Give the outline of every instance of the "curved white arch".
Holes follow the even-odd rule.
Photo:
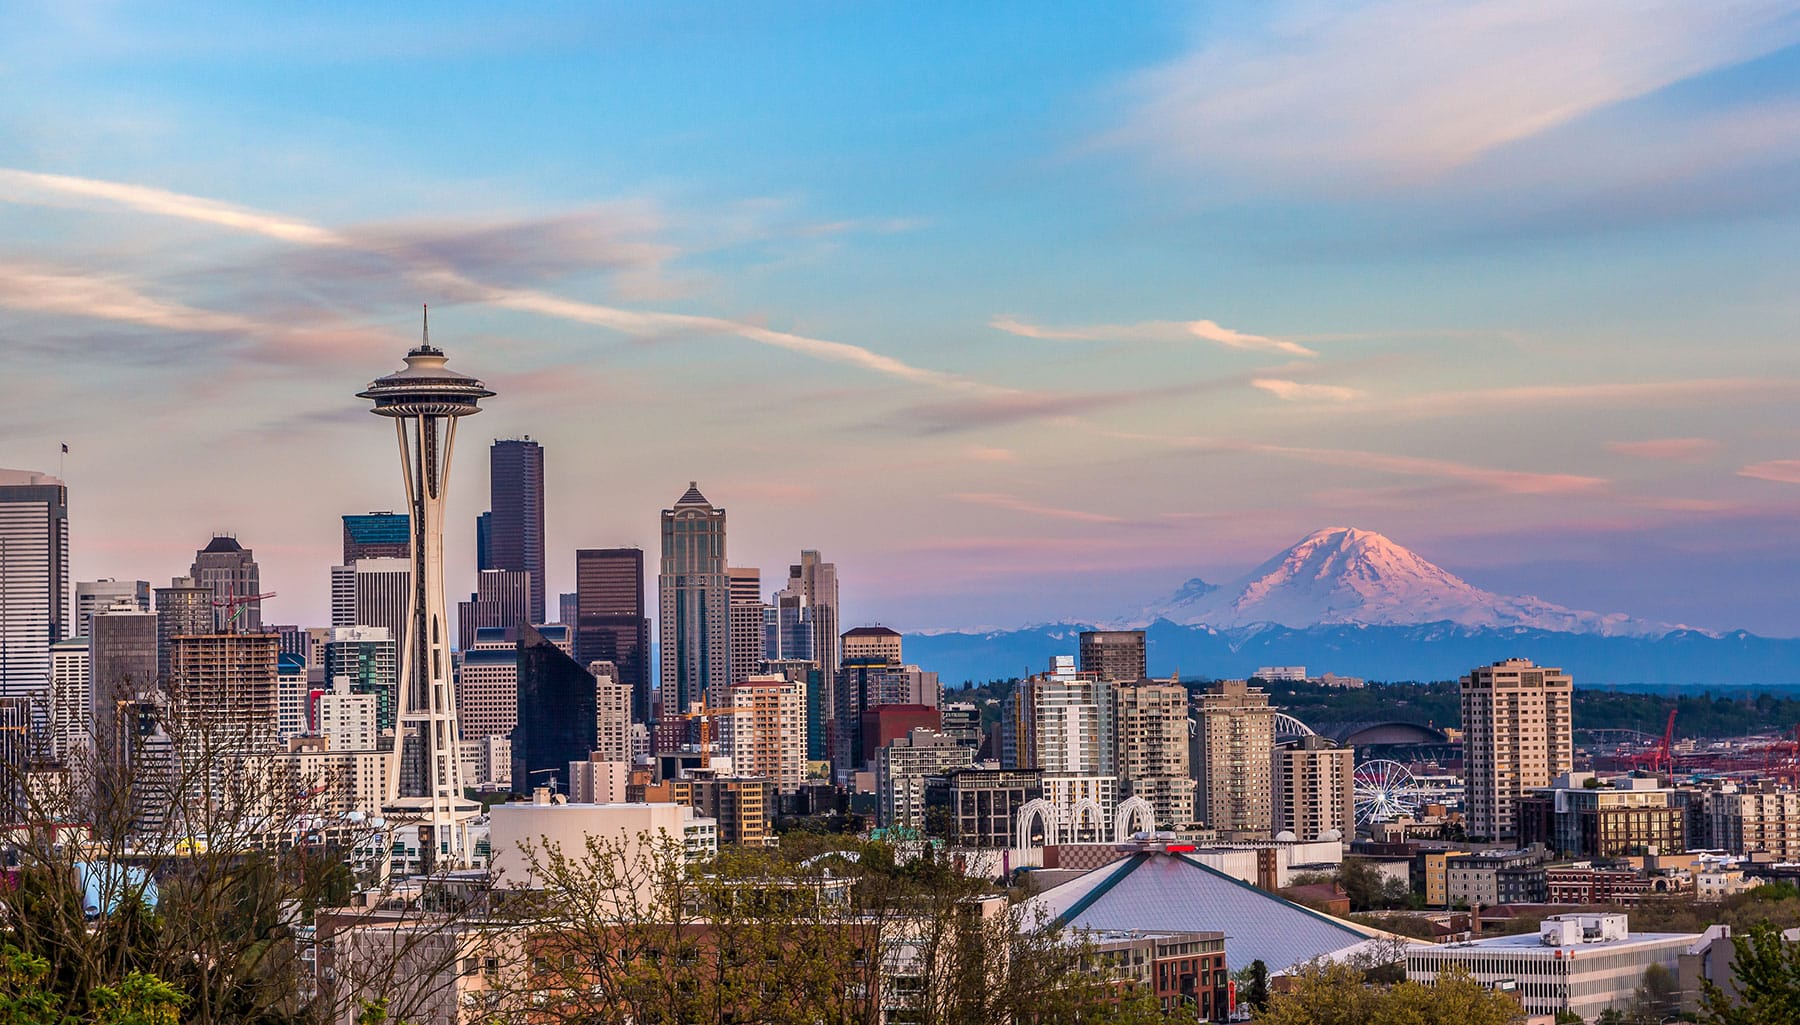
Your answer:
[[[1298,737],[1316,735],[1313,729],[1297,718],[1284,712],[1277,712],[1274,716],[1274,732],[1277,736]]]
[[[1050,845],[1058,843],[1060,839],[1059,833],[1060,819],[1056,806],[1046,799],[1039,798],[1028,801],[1021,806],[1018,813],[1016,841],[1019,848],[1032,847],[1030,827],[1031,820],[1035,817],[1043,824],[1043,844]]]
[[[1070,843],[1104,842],[1109,817],[1101,804],[1092,797],[1082,797],[1075,801],[1069,811],[1069,816],[1065,826],[1065,835]]]
[[[1156,826],[1154,808],[1143,796],[1132,796],[1119,804],[1115,812],[1115,842],[1123,842],[1129,839],[1134,832],[1153,832]]]

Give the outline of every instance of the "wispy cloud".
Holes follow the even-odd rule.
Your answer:
[[[1267,378],[1256,378],[1251,381],[1251,385],[1286,401],[1325,402],[1341,403],[1364,397],[1365,393],[1357,389],[1332,385],[1303,383],[1285,379]]]
[[[468,276],[439,254],[424,249],[394,254],[357,240],[352,234],[315,225],[294,218],[144,186],[0,168],[0,201],[56,205],[100,203],[144,213],[185,219],[308,247],[369,252],[402,259],[415,281],[463,301],[481,302],[554,318],[601,327],[639,338],[653,338],[685,332],[733,336],[814,359],[850,366],[903,381],[957,392],[1002,393],[1006,391],[946,372],[918,367],[858,345],[785,332],[730,318],[627,309],[560,297],[537,289],[493,286]]]
[[[1737,471],[1740,476],[1779,483],[1800,484],[1800,460],[1769,460],[1748,465]]]
[[[1017,336],[1043,340],[1066,341],[1181,343],[1208,341],[1235,349],[1276,351],[1299,356],[1316,356],[1315,351],[1292,341],[1247,333],[1224,327],[1210,320],[1178,321],[1151,321],[1129,324],[1100,324],[1055,328],[1034,324],[1014,315],[997,315],[990,320],[990,327]]]
[[[1374,400],[1367,404],[1367,411],[1429,416],[1483,413],[1529,405],[1552,405],[1572,407],[1702,404],[1717,402],[1763,402],[1800,397],[1800,379],[1776,377],[1742,378],[1695,378],[1669,381],[1601,382],[1561,385],[1536,385],[1436,392]]]
[[[1527,495],[1561,495],[1601,493],[1610,485],[1607,479],[1582,475],[1511,470],[1484,466],[1452,460],[1359,450],[1283,445],[1210,437],[1108,432],[1108,436],[1124,440],[1157,443],[1188,451],[1282,456],[1335,468],[1366,470],[1404,476],[1454,481],[1501,493]]]
[[[1433,179],[1498,149],[1705,72],[1750,60],[1800,41],[1800,11],[1782,0],[1697,4],[1681,0],[1603,0],[1574,4],[1553,0],[1380,0],[1335,6],[1283,4],[1259,32],[1203,36],[1191,52],[1142,76],[1136,83],[1140,104],[1118,136],[1182,163],[1311,186],[1391,186]]]
[[[1017,453],[1009,448],[974,445],[970,445],[964,451],[966,457],[972,461],[992,463],[1009,462],[1017,461]]]
[[[1130,521],[1115,516],[1040,504],[1002,493],[957,493],[946,496],[960,502],[997,508],[1026,515],[1096,524],[1123,524]]]
[[[1652,439],[1633,442],[1609,442],[1606,447],[1612,452],[1637,458],[1659,461],[1690,462],[1702,461],[1718,452],[1722,444],[1710,438],[1678,438]]]

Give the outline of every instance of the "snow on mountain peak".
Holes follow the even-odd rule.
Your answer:
[[[1139,620],[1167,619],[1180,624],[1230,628],[1268,622],[1301,629],[1316,625],[1413,625],[1446,621],[1473,628],[1521,627],[1580,633],[1655,635],[1673,628],[1613,614],[1578,611],[1528,596],[1508,597],[1481,590],[1377,532],[1351,527],[1330,527],[1315,531],[1230,585],[1205,589],[1193,587],[1193,580],[1169,599],[1144,609]]]

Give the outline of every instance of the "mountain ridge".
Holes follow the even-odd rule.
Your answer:
[[[1314,531],[1230,584],[1214,585],[1194,576],[1168,598],[1151,604],[1116,625],[1137,628],[1163,619],[1181,625],[1239,629],[1266,622],[1296,629],[1326,625],[1417,626],[1444,621],[1471,628],[1520,627],[1581,634],[1651,637],[1689,628],[1644,620],[1624,614],[1577,610],[1533,596],[1508,596],[1481,589],[1377,532],[1354,527],[1329,527]]]

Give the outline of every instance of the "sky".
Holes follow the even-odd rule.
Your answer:
[[[215,531],[234,533],[262,563],[266,622],[323,623],[342,515],[403,504],[392,433],[354,393],[399,365],[429,303],[433,341],[498,393],[459,433],[450,494],[450,600],[473,587],[473,517],[486,506],[488,440],[529,434],[546,446],[550,593],[572,589],[574,548],[656,542],[658,516],[692,481],[728,512],[730,560],[778,579],[803,547],[838,563],[846,620],[936,630],[1127,616],[1194,576],[1227,581],[1321,526],[1375,529],[1485,588],[1696,627],[1800,635],[1800,4],[1687,2],[1009,3],[147,5],[65,2],[0,6],[0,465],[61,473],[71,486],[74,575],[166,582]]]

